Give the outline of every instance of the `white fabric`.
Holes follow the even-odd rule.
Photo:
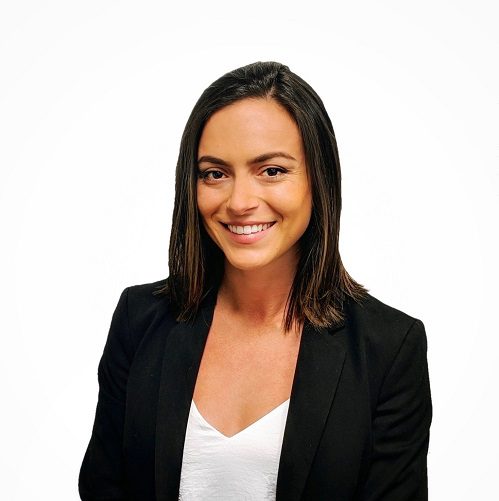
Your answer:
[[[278,468],[289,403],[289,399],[258,420],[232,437],[227,437],[210,425],[199,412],[192,399],[185,439],[180,484],[179,501],[238,500],[256,500],[260,501],[275,500]]]

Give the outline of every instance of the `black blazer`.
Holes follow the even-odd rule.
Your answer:
[[[346,322],[335,329],[314,328],[306,321],[302,334],[283,441],[277,480],[277,500],[394,501],[427,500],[427,454],[432,411],[426,354],[426,336],[422,322],[386,305],[370,295],[360,304],[350,301],[345,304]],[[178,500],[183,447],[189,410],[202,354],[214,311],[216,292],[212,292],[204,301],[195,320],[189,324],[176,322],[165,297],[152,294],[162,282],[130,287],[123,291],[113,316],[107,341],[98,369],[99,393],[94,426],[79,476],[79,490],[82,500]]]

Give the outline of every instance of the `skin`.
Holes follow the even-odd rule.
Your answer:
[[[295,122],[283,107],[272,99],[245,99],[223,108],[211,116],[204,128],[198,149],[199,171],[197,194],[199,211],[206,230],[225,255],[225,274],[219,290],[212,323],[203,354],[193,397],[199,411],[208,422],[226,436],[232,436],[256,421],[286,400],[290,396],[301,334],[301,325],[292,332],[283,332],[283,322],[286,299],[291,287],[298,260],[298,242],[309,224],[312,208],[312,198],[301,135]],[[259,240],[253,242],[250,237],[234,238],[223,222],[243,226],[248,223],[274,223]],[[281,155],[266,155],[277,152]]]

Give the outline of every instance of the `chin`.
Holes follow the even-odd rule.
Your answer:
[[[250,259],[232,259],[226,257],[226,261],[229,266],[240,271],[244,271],[259,270],[272,263],[268,260],[258,259],[248,260]]]

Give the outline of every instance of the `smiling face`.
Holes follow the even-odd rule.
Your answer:
[[[296,266],[298,242],[309,224],[312,208],[312,199],[301,136],[298,127],[288,112],[274,100],[261,98],[241,100],[225,107],[213,114],[207,122],[201,135],[198,152],[199,174],[197,184],[197,196],[198,206],[206,231],[225,255],[226,265],[242,270],[258,269],[275,264]]]

